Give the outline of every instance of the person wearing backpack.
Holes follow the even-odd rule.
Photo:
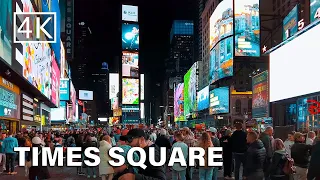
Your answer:
[[[280,139],[275,139],[274,143],[275,151],[272,158],[272,164],[271,164],[269,172],[271,180],[289,180],[291,175],[293,175],[287,170],[293,168],[293,163],[289,163],[292,162],[287,153],[286,150],[285,146],[282,140]]]

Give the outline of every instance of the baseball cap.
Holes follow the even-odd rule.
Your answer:
[[[38,145],[42,144],[43,146],[43,144],[42,140],[38,137],[34,137],[33,139],[32,137],[32,143]]]
[[[208,132],[217,133],[217,129],[213,127],[210,127],[209,130],[210,131]]]
[[[128,135],[122,136],[119,138],[122,139],[124,141],[133,142],[131,141],[135,138],[139,138],[142,137],[146,138],[146,133],[141,129],[136,128],[134,129],[128,130],[130,131],[126,134]]]

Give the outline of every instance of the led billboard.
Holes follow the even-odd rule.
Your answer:
[[[218,5],[213,13],[210,18],[210,50],[222,39],[231,35],[233,35],[233,0],[224,0]]]
[[[220,79],[231,76],[233,76],[233,37],[229,37],[229,38],[224,39],[221,41],[211,50],[210,55],[209,78],[211,84],[212,83],[213,83]]]
[[[127,50],[138,50],[139,48],[139,25],[137,24],[131,24],[125,23],[123,24],[122,25],[122,49]]]
[[[211,115],[214,114],[230,113],[229,112],[229,87],[221,87],[219,88],[215,88],[214,90],[210,91],[210,109],[209,111]]]
[[[197,93],[197,99],[198,107],[198,111],[199,111],[209,108],[209,86],[207,86],[201,90]]]
[[[109,99],[111,99],[117,97],[117,96],[119,92],[119,74],[117,73],[109,73]]]
[[[138,78],[139,76],[139,66],[138,68],[139,62],[139,57],[137,52],[133,53],[126,51],[125,50],[122,54],[122,76],[125,77],[131,77]]]
[[[311,23],[315,21],[320,19],[320,0],[310,0],[310,21]]]
[[[179,121],[184,120],[184,85],[183,83],[179,83],[176,88],[174,92],[174,120],[175,122]]]
[[[234,0],[234,14],[235,21],[234,25],[235,31],[235,56],[247,56],[260,57],[260,23],[259,4],[259,0]]]
[[[70,99],[70,81],[69,79],[65,79],[61,78],[60,81],[60,100],[63,101],[69,101]]]
[[[21,111],[20,106],[21,108],[21,98],[20,91],[19,87],[0,76],[0,117],[12,118],[17,119],[21,119],[20,115]]]
[[[52,80],[51,91],[51,100],[57,107],[59,106],[60,98],[60,70],[56,61],[54,60],[56,59],[52,59],[52,71],[51,76]]]
[[[299,14],[298,5],[296,5],[283,20],[283,40],[285,40],[287,39],[293,35],[298,32],[298,22]]]
[[[111,110],[115,110],[119,108],[119,101],[118,97],[114,97],[116,98],[112,98],[111,101]]]
[[[122,81],[122,104],[139,104],[139,79],[135,79],[123,78]]]
[[[141,119],[145,119],[145,107],[144,103],[140,103],[140,117]]]
[[[318,25],[310,29],[279,48],[270,53],[269,68],[270,66],[270,102],[272,102],[290,98],[308,94],[318,92],[320,91],[320,83],[313,81],[319,77],[319,72],[320,62],[317,57],[317,52],[319,51],[319,47],[316,44],[320,43],[320,38],[319,34],[320,30],[320,23]]]
[[[65,49],[62,41],[60,41],[61,47],[61,54],[60,52],[61,56],[60,68],[61,72],[61,78],[69,78],[67,77],[68,63],[66,62],[65,55]]]
[[[89,101],[93,100],[93,91],[81,90],[79,90],[79,99],[82,100],[89,100]]]
[[[66,101],[61,101],[60,103],[60,107],[58,108],[51,108],[50,119],[52,121],[61,121],[66,120]]]
[[[6,62],[10,65],[12,64],[12,35],[13,29],[12,31],[13,23],[12,1],[5,0],[1,0],[0,3],[0,59],[4,60]]]
[[[252,98],[252,116],[253,118],[257,118],[268,117],[269,107],[269,98],[268,79],[268,71],[265,71],[257,75],[252,78],[252,86],[253,84],[252,91],[253,91]]]
[[[145,97],[144,90],[144,74],[141,74],[140,77],[140,99],[143,100],[144,100],[144,95]]]
[[[197,99],[198,77],[197,72],[198,66],[198,62],[197,62],[193,64],[193,65],[184,76],[184,115],[186,118],[191,115],[197,112],[198,111],[197,104]]]
[[[122,5],[122,19],[123,21],[127,21],[138,22],[138,6],[124,5]]]

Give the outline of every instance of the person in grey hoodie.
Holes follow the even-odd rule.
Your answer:
[[[3,140],[2,147],[3,150],[6,155],[6,170],[5,172],[9,174],[16,174],[18,173],[14,171],[15,166],[16,152],[14,150],[15,147],[19,147],[18,145],[18,141],[15,137],[14,139],[12,132],[9,132],[8,135],[8,137]]]

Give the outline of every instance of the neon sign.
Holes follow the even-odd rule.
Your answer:
[[[309,106],[308,110],[311,115],[313,115],[320,114],[320,102],[319,102],[315,100],[307,100],[307,103],[309,103],[313,104]]]

